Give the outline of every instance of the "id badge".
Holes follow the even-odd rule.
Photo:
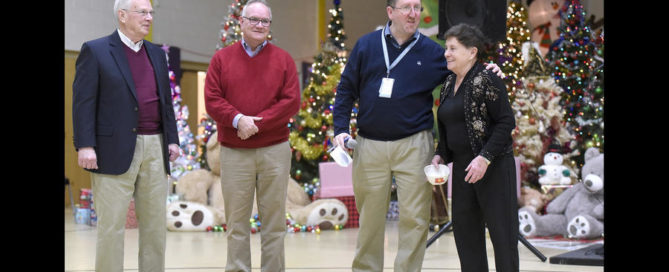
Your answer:
[[[384,77],[383,79],[382,77],[382,83],[379,90],[379,97],[390,98],[391,98],[392,90],[394,82],[394,79],[392,78],[388,78]]]

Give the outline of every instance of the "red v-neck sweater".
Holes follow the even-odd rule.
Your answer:
[[[240,41],[216,52],[210,63],[205,82],[205,104],[207,112],[216,122],[219,142],[224,146],[234,148],[255,148],[264,147],[287,141],[289,133],[288,123],[290,118],[299,111],[300,93],[297,72],[293,59],[287,52],[269,42],[254,58],[249,57],[242,46]],[[241,140],[237,135],[237,129],[232,126],[233,119],[239,113],[249,116],[258,116],[264,119],[254,122],[259,129],[258,133],[245,140]]]

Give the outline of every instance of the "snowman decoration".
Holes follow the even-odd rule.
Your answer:
[[[539,183],[543,185],[550,185],[555,184],[566,185],[571,184],[570,171],[567,167],[563,165],[563,157],[560,146],[556,144],[551,144],[548,149],[548,152],[544,156],[544,165],[540,166],[538,171],[539,177]]]

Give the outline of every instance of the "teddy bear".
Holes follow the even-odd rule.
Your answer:
[[[206,144],[206,158],[210,170],[198,169],[191,171],[181,176],[175,186],[175,193],[180,195],[181,200],[170,203],[167,208],[167,228],[171,231],[206,231],[207,227],[225,224],[225,210],[220,179],[220,145],[217,139],[217,133],[213,132]],[[311,226],[317,226],[322,230],[333,229],[337,226],[344,226],[348,219],[348,210],[344,203],[337,199],[320,199],[312,202],[302,187],[291,177],[287,175],[288,182],[286,202],[286,210],[292,219],[289,223]],[[252,214],[258,214],[256,198],[253,202]]]
[[[582,168],[582,182],[578,183],[567,189],[546,205],[546,215],[539,215],[526,207],[519,208],[519,229],[521,234],[525,236],[548,236],[561,235],[565,237],[579,239],[590,239],[602,237],[604,233],[604,203],[603,199],[604,189],[604,154],[599,152],[598,148],[588,148],[584,155],[584,164]]]
[[[561,153],[561,147],[556,144],[551,144],[548,149],[548,152],[544,155],[543,164],[538,168],[539,180],[538,180],[541,185],[549,185],[554,184],[567,185],[572,183],[571,177],[571,171],[567,167],[562,164],[564,159]]]
[[[547,197],[538,190],[535,189],[528,186],[524,186],[520,188],[520,196],[518,199],[518,203],[520,207],[526,207],[538,214],[544,207],[548,201]]]

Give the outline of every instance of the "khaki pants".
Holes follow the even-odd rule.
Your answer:
[[[138,135],[132,162],[128,171],[120,175],[92,174],[92,181],[94,204],[98,218],[97,225],[96,272],[123,271],[124,257],[124,235],[127,211],[131,198],[135,198],[135,210],[138,222],[139,234],[139,271],[146,272],[164,272],[165,260],[166,214],[166,205],[168,182],[164,166],[162,147],[162,134],[155,135]]]
[[[261,241],[261,265],[262,271],[285,271],[284,239],[286,231],[285,205],[290,167],[291,155],[288,141],[268,147],[250,149],[221,147],[220,157],[221,173],[221,181],[224,200],[227,229],[227,262],[225,271],[251,271],[250,232],[250,225],[249,220],[252,215],[254,193],[256,193],[259,219],[262,224],[260,229]]]
[[[385,218],[389,204],[391,191],[392,175],[396,179],[399,210],[399,228],[398,253],[395,259],[394,271],[420,271],[425,251],[430,217],[430,208],[432,196],[432,188],[426,179],[423,168],[430,163],[434,150],[433,135],[428,131],[423,131],[397,141],[376,141],[357,136],[358,143],[353,155],[353,185],[357,209],[360,215],[360,226],[353,265],[353,271],[367,271],[374,272],[383,271],[384,255]]]

